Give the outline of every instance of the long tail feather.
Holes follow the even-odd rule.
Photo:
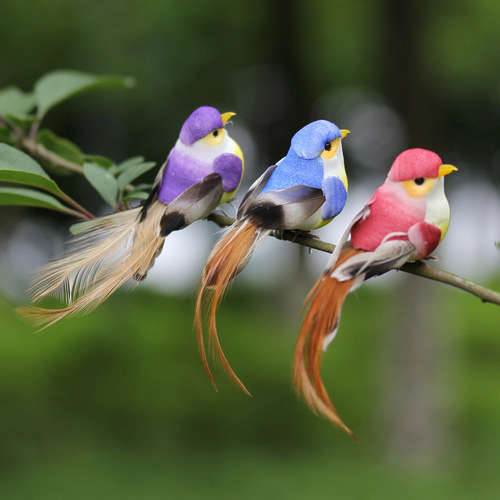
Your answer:
[[[72,240],[68,249],[61,258],[57,259],[40,270],[31,289],[33,293],[32,301],[38,301],[49,295],[58,295],[66,301],[67,307],[59,309],[46,309],[30,306],[18,309],[18,312],[34,325],[46,327],[67,316],[79,313],[89,313],[132,277],[138,282],[144,278],[161,250],[164,238],[160,234],[160,221],[166,210],[166,205],[155,201],[149,208],[147,217],[140,222],[139,218],[140,208],[122,212],[93,221],[90,227]]]
[[[200,285],[196,301],[194,322],[197,340],[204,367],[215,389],[217,389],[207,358],[205,347],[203,327],[203,313],[206,307],[208,325],[207,332],[208,340],[213,356],[219,360],[225,372],[246,394],[251,395],[232,369],[223,352],[218,336],[216,322],[216,312],[219,304],[228,286],[232,280],[247,264],[258,241],[268,235],[269,231],[260,229],[250,221],[236,222],[217,243],[208,258],[202,274]]]
[[[331,276],[333,269],[327,269],[317,281],[306,299],[304,307],[309,304],[296,345],[293,366],[293,379],[296,392],[315,413],[329,420],[340,427],[355,439],[354,434],[342,421],[326,390],[320,375],[322,352],[327,344],[330,335],[334,335],[338,325],[342,306],[348,293],[356,280],[355,278],[344,281],[338,281]],[[360,251],[350,248],[341,253],[337,262],[335,268]]]

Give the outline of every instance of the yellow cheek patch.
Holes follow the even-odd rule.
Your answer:
[[[225,128],[218,128],[212,132],[201,139],[200,140],[201,142],[207,146],[215,146],[219,145],[224,141],[226,133],[224,129]]]
[[[330,149],[324,149],[320,156],[323,159],[327,160],[332,159],[335,155],[337,151],[340,144],[340,139],[336,139],[330,143]]]
[[[426,195],[433,189],[435,182],[435,178],[423,178],[423,183],[419,184],[416,183],[415,180],[411,180],[403,181],[402,184],[406,192],[410,197],[415,198],[420,198]]]

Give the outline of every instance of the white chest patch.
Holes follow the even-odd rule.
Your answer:
[[[186,145],[179,140],[178,139],[175,147],[178,151],[188,156],[191,156],[201,161],[212,164],[215,158],[224,153],[228,153],[237,154],[237,149],[235,141],[226,135],[226,137],[222,143],[216,146],[208,147],[202,141],[198,141],[189,146]]]
[[[442,236],[443,238],[449,226],[450,216],[450,209],[444,190],[444,177],[437,179],[434,187],[430,193],[429,192],[426,198],[426,207],[425,222],[438,227],[442,232]]]
[[[344,184],[347,190],[347,178],[345,170],[343,153],[342,148],[342,143],[340,143],[336,153],[332,159],[324,161],[323,165],[324,171],[324,178],[331,177],[335,176],[341,179]]]

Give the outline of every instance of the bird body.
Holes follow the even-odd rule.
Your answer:
[[[203,325],[203,309],[208,306],[208,338],[225,371],[242,390],[249,393],[229,365],[222,350],[218,337],[215,318],[218,305],[227,287],[234,277],[245,268],[257,244],[273,231],[294,230],[312,230],[325,225],[339,213],[345,205],[348,187],[344,164],[341,141],[348,132],[325,120],[318,120],[307,125],[297,132],[292,139],[290,149],[285,157],[265,171],[263,175],[251,186],[240,204],[235,222],[217,243],[208,258],[202,276],[196,303],[195,326],[200,351],[205,368],[215,386],[205,352]]]
[[[343,303],[348,293],[361,285],[365,280],[393,269],[399,269],[405,262],[426,258],[432,253],[444,236],[448,228],[450,216],[450,210],[444,191],[444,176],[457,169],[450,165],[444,165],[437,154],[423,149],[411,149],[400,154],[394,162],[384,183],[375,193],[353,220],[335,249],[325,269],[306,299],[308,306],[298,339],[294,359],[294,384],[297,392],[313,411],[335,423],[352,435],[352,433],[340,418],[328,395],[320,376],[321,358],[323,352],[336,335]]]
[[[90,312],[132,277],[137,283],[144,279],[162,249],[165,237],[173,231],[181,229],[201,218],[208,216],[218,205],[231,199],[239,186],[244,168],[242,153],[238,145],[225,131],[224,126],[234,113],[222,114],[214,107],[204,106],[195,110],[184,123],[177,142],[158,173],[148,198],[143,205],[130,210],[119,212],[87,222],[83,231],[71,240],[68,248],[62,256],[40,270],[33,286],[33,301],[37,301],[49,295],[59,293],[67,301],[67,306],[60,309],[46,309],[32,306],[18,309],[19,313],[35,324],[47,326],[69,315]]]

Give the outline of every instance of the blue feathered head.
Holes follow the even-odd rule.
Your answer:
[[[305,126],[294,135],[291,142],[291,150],[298,156],[305,159],[310,159],[317,158],[325,148],[326,143],[343,137],[339,128],[334,124],[326,120],[317,120]]]

